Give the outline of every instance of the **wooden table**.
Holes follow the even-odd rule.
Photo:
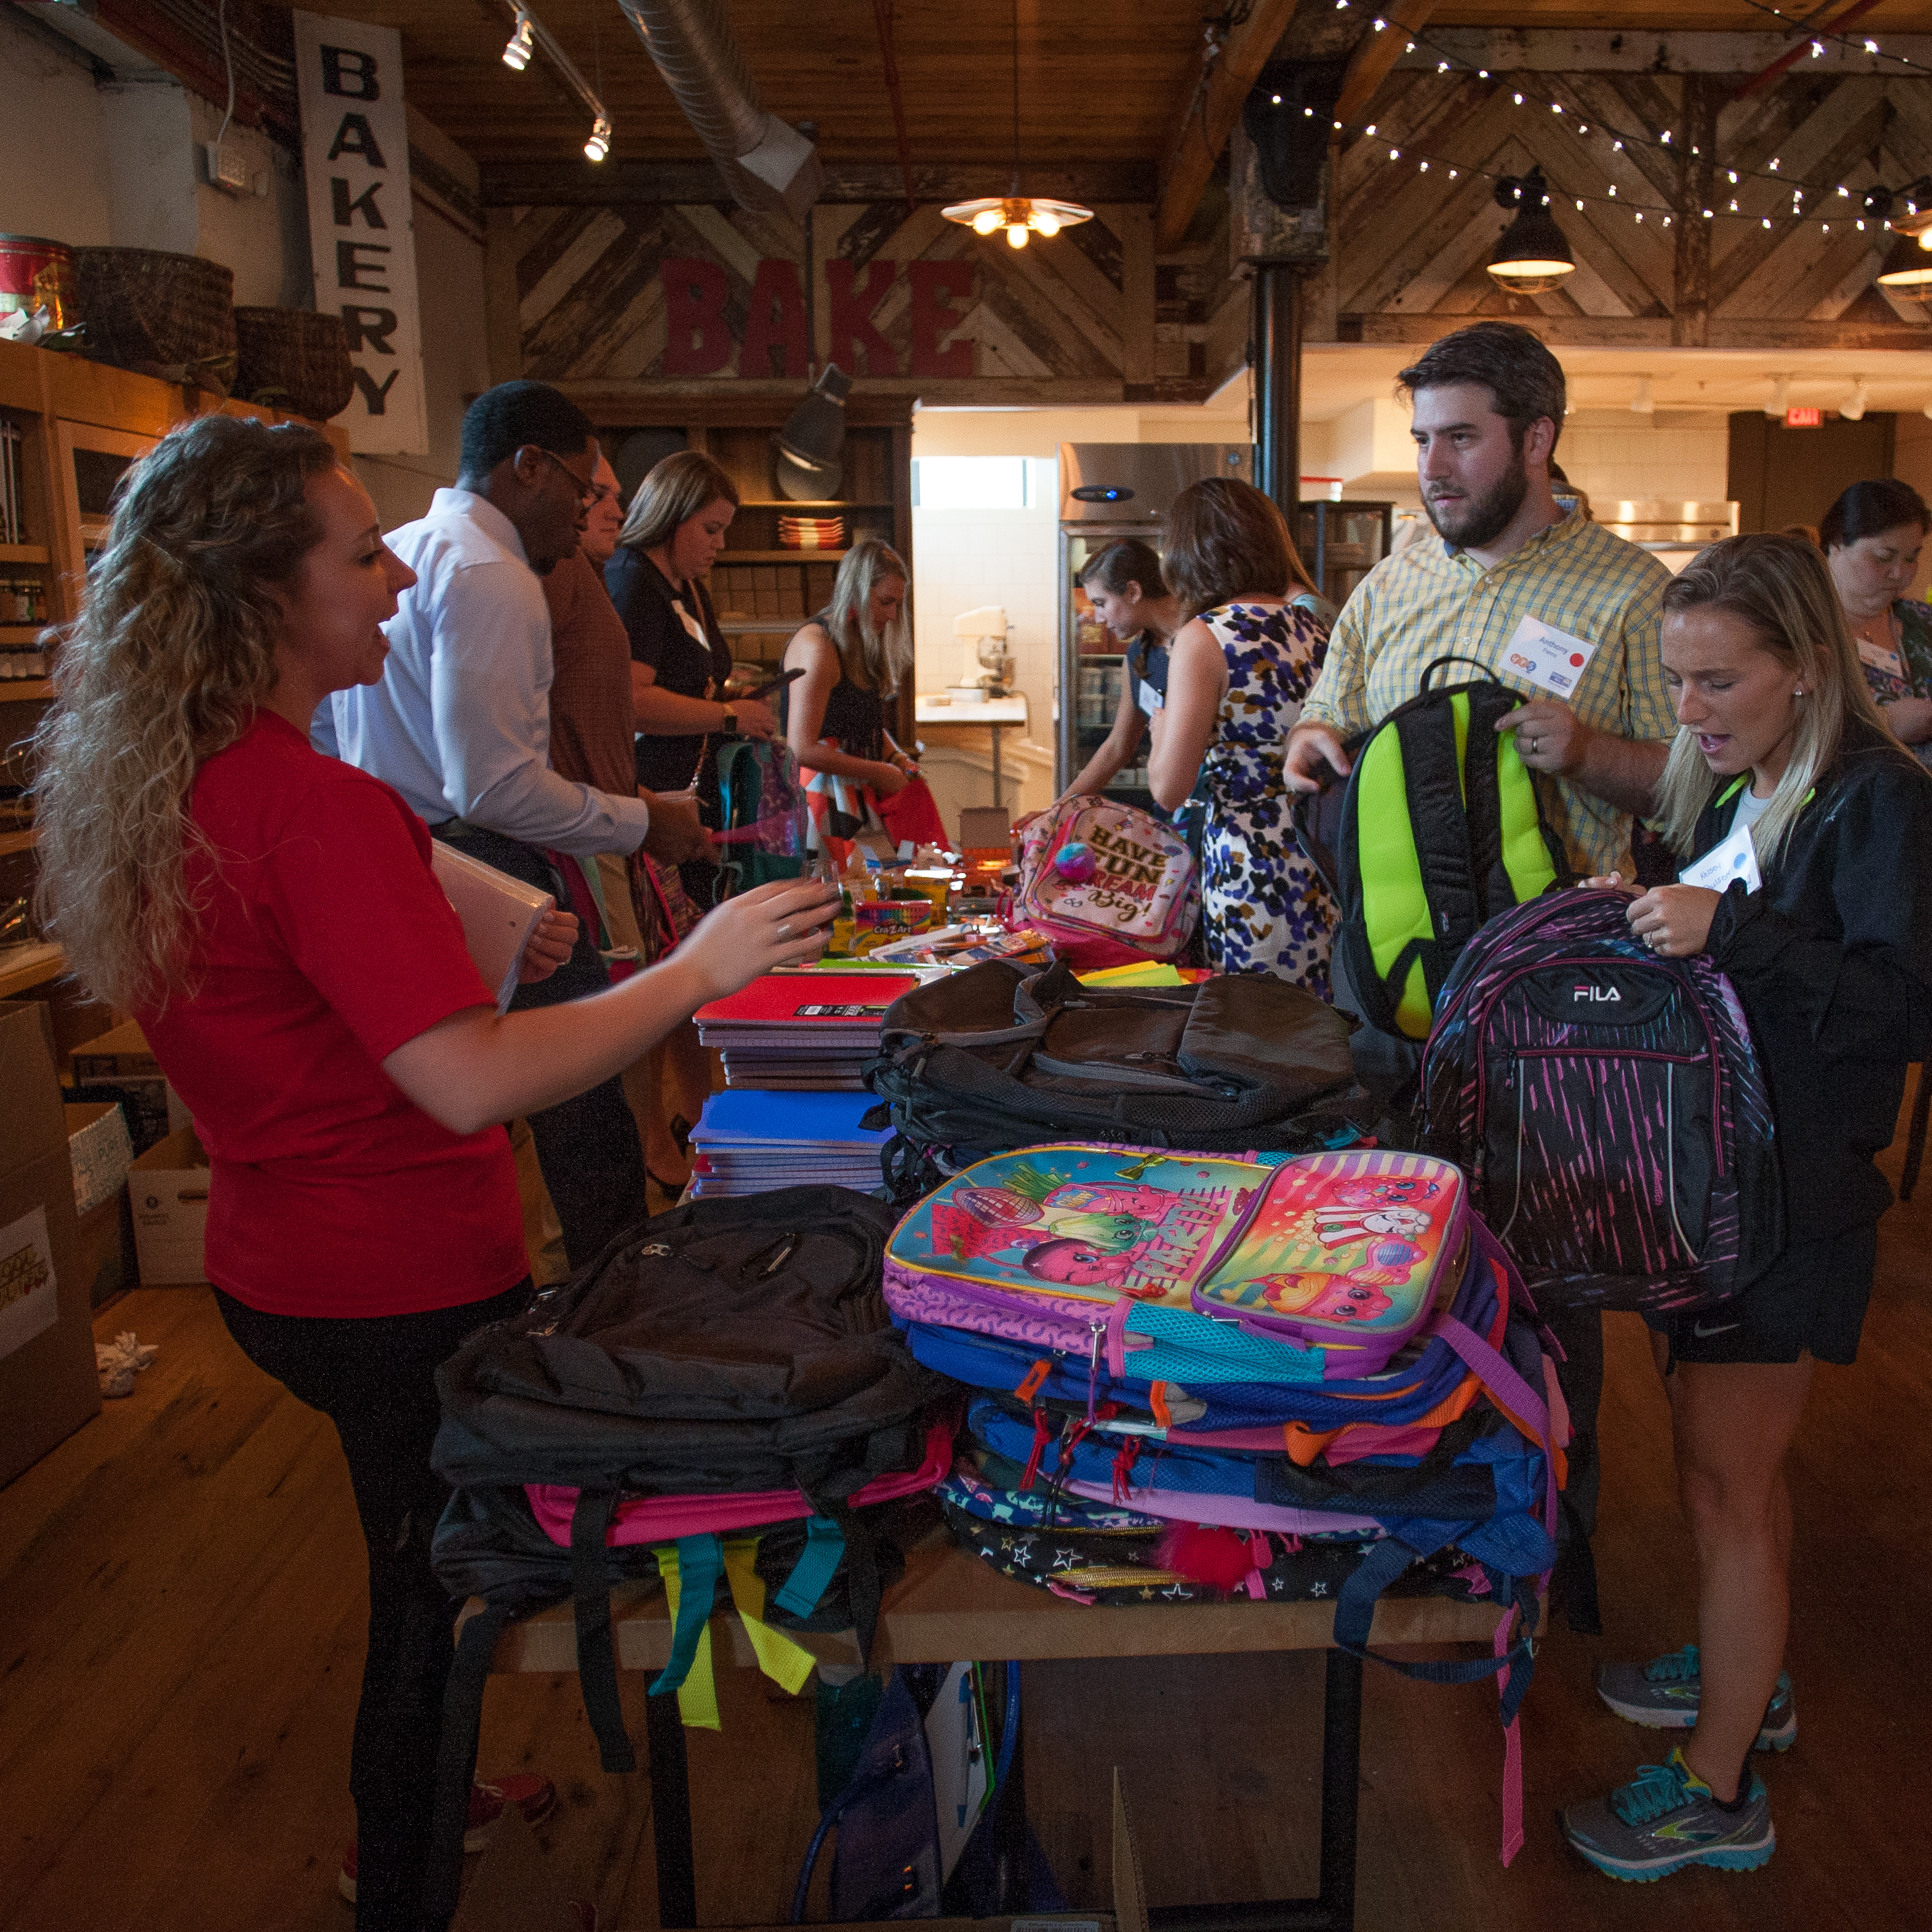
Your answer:
[[[874,1666],[967,1660],[1028,1661],[1328,1651],[1323,1725],[1319,1892],[1312,1898],[1153,1908],[1150,1925],[1176,1932],[1348,1932],[1353,1925],[1362,1677],[1361,1660],[1332,1646],[1333,1604],[1230,1602],[1123,1607],[1080,1605],[1003,1575],[939,1534],[909,1552],[905,1575],[884,1595],[871,1660]],[[667,1695],[646,1700],[661,1925],[686,1928],[697,1924],[685,1741],[676,1697]],[[1498,1607],[1434,1598],[1385,1598],[1378,1606],[1370,1637],[1376,1648],[1492,1643]],[[620,1669],[660,1671],[670,1656],[671,1626],[662,1592],[649,1584],[614,1590],[612,1640]],[[577,1666],[573,1610],[567,1602],[508,1628],[496,1646],[493,1670],[562,1672]],[[1017,1747],[994,1826],[1018,1855],[1008,1861],[1024,1888],[1024,1751]],[[853,1665],[860,1661],[854,1633],[786,1633],[824,1661]],[[735,1663],[748,1667],[755,1660],[735,1613],[714,1617],[714,1646],[729,1641]]]

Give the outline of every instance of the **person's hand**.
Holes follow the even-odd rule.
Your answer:
[[[1592,875],[1578,881],[1578,889],[1600,889],[1615,890],[1632,899],[1639,896],[1641,889],[1625,881],[1619,872],[1613,872],[1608,875]]]
[[[886,797],[893,796],[904,790],[910,781],[908,775],[895,765],[884,761],[868,761],[867,782],[879,796]]]
[[[532,984],[549,978],[567,962],[574,950],[580,923],[574,914],[554,908],[544,914],[531,934],[519,964],[519,984]]]
[[[1352,766],[1338,735],[1328,725],[1315,721],[1298,724],[1289,734],[1285,756],[1284,775],[1289,790],[1302,794],[1315,793],[1325,789],[1332,776],[1347,777]]]
[[[778,727],[775,716],[766,702],[753,698],[727,700],[736,718],[737,731],[741,736],[768,741],[777,736]]]
[[[1673,884],[1655,888],[1634,901],[1625,915],[1634,933],[1654,952],[1663,956],[1684,958],[1703,951],[1721,895],[1706,888]]]
[[[1894,734],[1905,744],[1916,746],[1932,740],[1932,699],[1907,697],[1885,704],[1881,708]]]
[[[1526,767],[1557,776],[1574,772],[1582,766],[1593,732],[1578,718],[1569,705],[1556,699],[1535,698],[1498,718],[1494,728],[1498,733],[1514,730],[1518,754]]]
[[[841,894],[818,880],[775,882],[728,899],[706,914],[676,949],[676,958],[697,970],[710,985],[710,998],[722,998],[777,967],[806,964],[820,957],[829,938],[830,922],[841,909]]]
[[[687,796],[644,793],[650,808],[650,823],[641,848],[647,856],[660,863],[674,864],[710,858],[712,850],[712,836],[700,820],[696,803]]]

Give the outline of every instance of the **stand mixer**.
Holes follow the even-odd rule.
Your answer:
[[[1006,695],[1012,664],[1006,645],[1009,626],[1004,608],[989,605],[962,613],[955,619],[954,632],[963,645],[961,673],[958,682],[946,688],[948,698],[958,703],[980,702]]]

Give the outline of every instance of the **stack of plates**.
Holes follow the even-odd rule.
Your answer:
[[[778,520],[780,546],[795,549],[837,550],[842,546],[844,538],[843,517],[836,515],[817,517],[782,514]]]
[[[874,973],[766,975],[732,996],[700,1009],[695,1016],[702,1044],[722,1051],[728,1088],[850,1091],[861,1089],[863,1068],[877,1053],[881,1021],[892,1001],[919,983],[920,975]]]
[[[799,1185],[836,1185],[868,1193],[880,1186],[880,1148],[891,1138],[892,1130],[866,1130],[858,1123],[874,1102],[870,1094],[846,1092],[728,1093],[712,1094],[691,1137],[694,1154],[692,1197],[740,1196]]]

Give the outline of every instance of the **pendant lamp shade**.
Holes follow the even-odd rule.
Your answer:
[[[820,501],[836,498],[842,480],[842,449],[846,430],[845,399],[851,387],[850,379],[835,364],[828,364],[775,439],[778,454],[776,477],[785,497],[794,501]]]
[[[1516,210],[1515,218],[1498,239],[1486,271],[1499,286],[1513,292],[1532,295],[1554,289],[1575,270],[1570,244],[1548,211],[1548,192],[1540,169],[1532,168],[1523,178],[1504,178],[1497,185],[1493,195],[1498,206]]]
[[[1932,302],[1932,252],[1927,252],[1926,241],[1932,236],[1932,227],[1916,238],[1903,236],[1895,242],[1876,280],[1878,286],[1894,300],[1917,303]]]

